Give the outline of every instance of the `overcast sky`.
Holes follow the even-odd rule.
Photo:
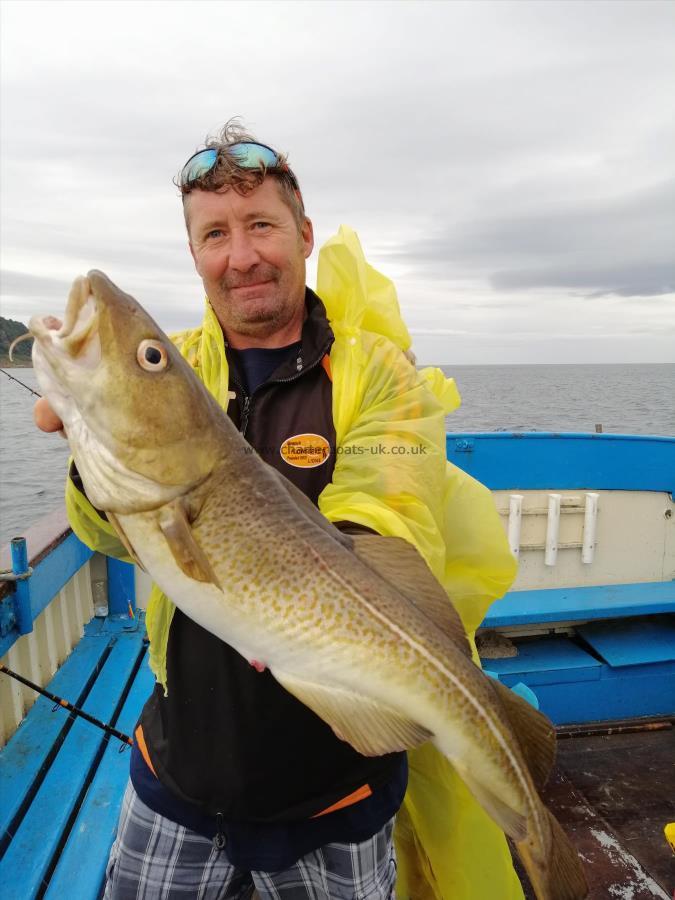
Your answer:
[[[319,245],[345,223],[357,230],[369,261],[394,280],[419,359],[427,363],[608,362],[675,362],[675,10],[673,2],[259,2],[20,2],[1,3],[1,98],[2,315],[26,321],[32,313],[61,313],[73,277],[97,267],[142,302],[168,331],[200,322],[203,294],[187,249],[179,197],[171,179],[208,134],[237,113],[261,140],[286,152],[301,184]]]

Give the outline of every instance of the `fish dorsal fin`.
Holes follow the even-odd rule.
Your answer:
[[[339,738],[347,742],[363,756],[378,756],[419,746],[432,736],[429,731],[395,710],[372,699],[340,687],[330,687],[301,679],[272,669],[273,676],[286,690],[311,709],[330,726]]]
[[[538,791],[546,784],[555,763],[556,751],[556,739],[555,728],[547,717],[536,709],[526,700],[495,679],[490,678],[490,685],[498,696],[516,735],[521,751]]]
[[[282,486],[305,517],[325,531],[343,546],[352,549],[352,538],[339,530],[327,519],[323,515],[307,496],[287,478],[277,471],[270,467],[270,471]]]
[[[207,557],[195,539],[181,498],[177,498],[162,509],[159,518],[159,526],[166,539],[174,559],[183,572],[190,578],[199,582],[212,583],[220,588],[219,582]]]
[[[138,565],[144,572],[145,570],[141,563],[119,521],[115,515],[109,512],[106,512],[106,517],[115,530],[127,552],[136,565]]]
[[[441,584],[436,579],[423,558],[412,544],[401,538],[366,534],[351,535],[355,554],[382,578],[395,588],[441,630],[461,652],[470,657],[471,651],[462,622]]]

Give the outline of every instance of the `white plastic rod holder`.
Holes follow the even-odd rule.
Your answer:
[[[512,554],[517,558],[519,557],[521,529],[523,495],[517,494],[511,494],[509,500],[508,539],[510,549]]]
[[[545,552],[545,566],[556,566],[558,548],[560,520],[561,494],[549,494],[547,526]]]
[[[582,552],[582,563],[589,564],[593,563],[596,543],[597,521],[599,494],[595,493],[585,493],[585,511],[583,537]]]

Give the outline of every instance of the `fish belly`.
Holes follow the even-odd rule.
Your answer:
[[[140,513],[117,518],[142,564],[166,595],[189,617],[249,659],[263,663],[279,681],[349,740],[343,729],[328,719],[337,707],[340,724],[347,710],[351,718],[362,716],[371,728],[373,721],[397,717],[419,729],[394,728],[396,746],[387,746],[387,734],[377,746],[382,753],[401,748],[406,736],[428,734],[483,803],[486,795],[492,798],[491,809],[516,810],[519,817],[526,814],[527,781],[519,776],[521,766],[489,707],[494,700],[484,686],[484,678],[471,661],[458,654],[439,660],[423,643],[384,616],[375,603],[360,594],[318,555],[298,565],[299,554],[270,549],[270,544],[261,543],[256,554],[236,549],[242,545],[235,535],[228,550],[224,542],[219,558],[209,554],[221,586],[189,578],[175,561],[154,513]],[[410,747],[422,742],[411,738]]]

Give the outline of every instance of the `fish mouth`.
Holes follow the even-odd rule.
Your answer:
[[[81,276],[75,280],[69,294],[63,321],[51,315],[31,317],[28,327],[40,348],[48,358],[52,359],[56,356],[79,361],[90,367],[97,365],[100,360],[100,342],[93,340],[98,332],[98,313],[96,301],[87,278]]]

